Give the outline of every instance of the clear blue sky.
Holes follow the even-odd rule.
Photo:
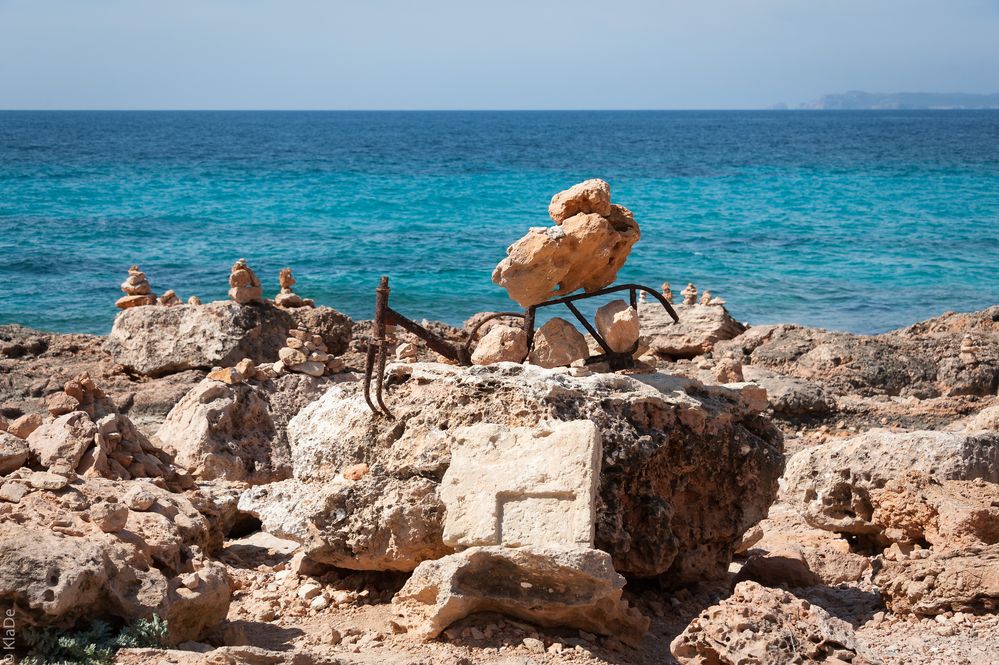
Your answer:
[[[826,93],[857,89],[870,91],[999,92],[999,0],[575,0],[349,0],[0,0],[0,108],[114,109],[247,108],[315,109],[758,108],[781,102],[796,104]]]

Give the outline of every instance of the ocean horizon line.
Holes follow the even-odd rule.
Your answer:
[[[800,108],[742,107],[738,108],[525,108],[363,108],[356,109],[310,108],[0,108],[0,113],[733,113],[756,112],[781,113],[803,113],[812,114],[817,112],[850,114],[863,113],[988,112],[999,112],[997,108],[878,108],[856,109]]]

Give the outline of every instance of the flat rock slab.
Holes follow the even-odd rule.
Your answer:
[[[442,480],[441,495],[447,510],[443,536],[445,544],[457,548],[492,545],[562,545],[593,546],[595,526],[595,501],[598,489],[601,449],[599,431],[590,420],[555,422],[534,428],[510,428],[495,424],[481,424],[457,429],[451,448],[451,463]]]
[[[611,635],[630,643],[637,643],[648,629],[649,620],[621,599],[625,579],[613,570],[610,554],[589,548],[500,547],[473,547],[458,553],[420,564],[392,601],[411,632],[421,639],[432,639],[455,621],[477,612],[497,612],[517,617],[545,626],[571,627],[603,635]]]
[[[691,358],[711,351],[716,343],[732,339],[743,333],[747,329],[741,323],[734,319],[722,305],[674,305],[680,321],[676,324],[662,306],[655,302],[651,302],[639,307],[640,328],[642,336],[648,343],[651,351],[660,357],[679,358]]]

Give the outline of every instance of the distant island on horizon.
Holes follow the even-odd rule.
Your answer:
[[[896,93],[872,93],[860,91],[847,91],[849,92],[824,95],[813,101],[800,104],[797,109],[826,110],[950,110],[956,109],[965,110],[999,109],[999,94],[902,92]],[[775,109],[787,109],[792,108],[785,104],[778,104],[771,107]]]

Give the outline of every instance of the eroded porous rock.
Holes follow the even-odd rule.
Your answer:
[[[0,431],[0,475],[6,474],[19,468],[24,465],[28,458],[29,452],[28,445],[20,438],[6,432]]]
[[[564,319],[556,317],[549,320],[535,332],[533,347],[530,352],[529,359],[531,364],[546,368],[565,367],[578,360],[588,358],[589,350],[585,337],[570,323]]]
[[[419,638],[430,639],[437,636],[451,623],[476,612],[500,612],[546,626],[568,626],[603,635],[612,635],[626,642],[636,643],[647,630],[650,621],[622,600],[623,577],[615,572],[608,553],[588,548],[532,547],[515,548],[501,547],[474,547],[440,559],[421,563],[402,589],[394,597],[393,604],[411,632]]]
[[[821,385],[799,378],[782,376],[764,368],[751,365],[743,365],[743,374],[746,380],[754,382],[766,389],[771,408],[776,415],[788,418],[807,416],[818,416],[830,414],[836,410],[836,401]]]
[[[332,382],[301,374],[284,374],[273,379],[232,383],[207,378],[193,388],[173,407],[154,437],[162,449],[173,455],[176,463],[189,471],[192,476],[202,480],[222,479],[232,481],[245,481],[253,484],[271,482],[291,476],[291,460],[286,431],[287,424],[305,405],[318,398]]]
[[[551,218],[556,224],[560,224],[574,215],[581,213],[593,213],[607,217],[611,212],[610,187],[608,183],[600,179],[589,179],[554,195],[549,205],[548,211]]]
[[[611,284],[626,260],[631,248],[640,238],[639,227],[629,209],[609,203],[609,185],[602,181],[588,181],[555,196],[550,207],[551,216],[558,226],[531,228],[527,234],[508,248],[506,258],[498,264],[493,273],[493,282],[506,289],[510,297],[525,307],[581,289],[591,293]]]
[[[528,354],[526,331],[521,327],[517,327],[499,324],[491,326],[480,338],[471,357],[472,362],[477,365],[484,365],[499,362],[512,362],[519,363],[524,361]]]
[[[859,665],[869,662],[863,655],[852,626],[843,620],[833,617],[823,609],[782,590],[764,587],[751,581],[739,583],[731,596],[701,613],[670,645],[671,654],[683,665],[733,665],[806,662],[851,663]]]
[[[357,530],[371,531],[381,519],[368,517],[368,511],[378,512],[379,493],[360,489],[405,481],[422,483],[420,518],[429,537],[407,550],[397,543],[389,556],[370,557],[370,567],[390,567],[392,556],[410,562],[448,550],[442,541],[444,510],[439,484],[448,468],[454,429],[486,422],[506,428],[533,427],[540,422],[589,420],[597,427],[603,447],[595,546],[612,554],[616,570],[626,574],[681,583],[724,576],[734,547],[748,528],[764,517],[775,495],[783,465],[781,435],[741,391],[702,385],[658,373],[635,378],[611,374],[572,377],[568,371],[505,363],[464,368],[427,362],[389,366],[385,397],[395,419],[376,418],[367,407],[357,383],[340,383],[305,408],[287,425],[293,473],[298,481],[279,496],[267,494],[276,486],[255,489],[241,499],[241,509],[259,514],[267,529],[273,523],[320,524],[321,528],[280,527],[280,533],[300,533],[308,557],[351,568]],[[346,468],[364,462],[370,469],[355,489],[329,486]]]
[[[971,546],[999,543],[999,484],[984,481],[938,480],[926,473],[910,472],[901,477],[890,480],[883,488],[871,492],[872,522],[879,527],[887,539],[905,546],[928,544],[937,552],[960,549]]]
[[[244,358],[260,363],[274,361],[291,329],[305,325],[308,329],[321,336],[331,353],[342,353],[349,344],[352,321],[347,317],[327,307],[286,310],[267,304],[245,307],[230,301],[219,301],[197,306],[151,307],[132,308],[119,314],[104,346],[114,361],[138,374],[156,376],[192,369],[210,369],[217,366],[231,367]]]
[[[437,484],[425,478],[411,477],[403,480],[381,475],[367,474],[354,481],[341,477],[325,483],[305,483],[298,480],[290,480],[254,487],[243,493],[239,500],[239,510],[258,516],[266,532],[301,542],[307,555],[314,562],[358,570],[413,570],[422,560],[439,558],[451,552],[442,539],[444,507],[437,493]]]
[[[441,484],[440,494],[446,509],[443,539],[448,546],[459,548],[475,546],[573,545],[593,547],[595,519],[594,505],[597,492],[601,454],[600,435],[594,424],[587,420],[543,424],[533,428],[510,428],[489,423],[458,428],[451,444],[451,462]]]
[[[732,317],[724,306],[693,304],[681,304],[675,306],[679,319],[679,323],[675,323],[666,310],[655,302],[639,308],[639,314],[642,336],[652,353],[660,357],[673,359],[692,358],[711,351],[718,342],[734,339],[747,329]]]
[[[65,628],[97,618],[120,619],[127,623],[156,614],[169,620],[169,643],[201,639],[225,617],[230,600],[229,582],[225,567],[202,558],[221,548],[221,534],[214,531],[187,498],[142,481],[114,481],[79,478],[56,490],[31,490],[0,514],[0,600],[17,607],[20,625]],[[119,494],[133,484],[140,485],[156,499],[147,512],[134,512],[118,503]],[[200,579],[195,589],[181,588],[180,575],[194,575]],[[121,529],[122,512],[127,513]]]
[[[930,474],[936,480],[972,480],[980,478],[990,482],[999,482],[999,433],[899,432],[876,429],[844,441],[828,443],[801,451],[790,458],[784,478],[786,498],[812,526],[841,533],[860,534],[878,534],[882,529],[872,521],[873,509],[871,493],[882,488],[891,480],[911,470]]]
[[[978,312],[963,314],[951,313],[898,330],[874,336],[864,336],[791,325],[772,325],[755,327],[731,343],[741,354],[748,354],[750,362],[783,374],[817,382],[835,394],[910,396],[921,398],[968,395],[994,395],[999,387],[999,305]],[[974,354],[961,353],[966,336],[973,338]]]
[[[51,466],[59,460],[68,464],[70,468],[76,469],[83,455],[94,444],[94,437],[97,433],[97,426],[83,411],[76,411],[59,417],[42,425],[28,436],[27,440],[29,448],[36,459],[46,468]]]
[[[935,615],[951,612],[995,612],[999,607],[999,543],[988,546],[967,548],[963,550],[931,554],[925,558],[910,558],[899,561],[882,561],[874,579],[884,597],[886,605],[894,612],[900,614]]]

